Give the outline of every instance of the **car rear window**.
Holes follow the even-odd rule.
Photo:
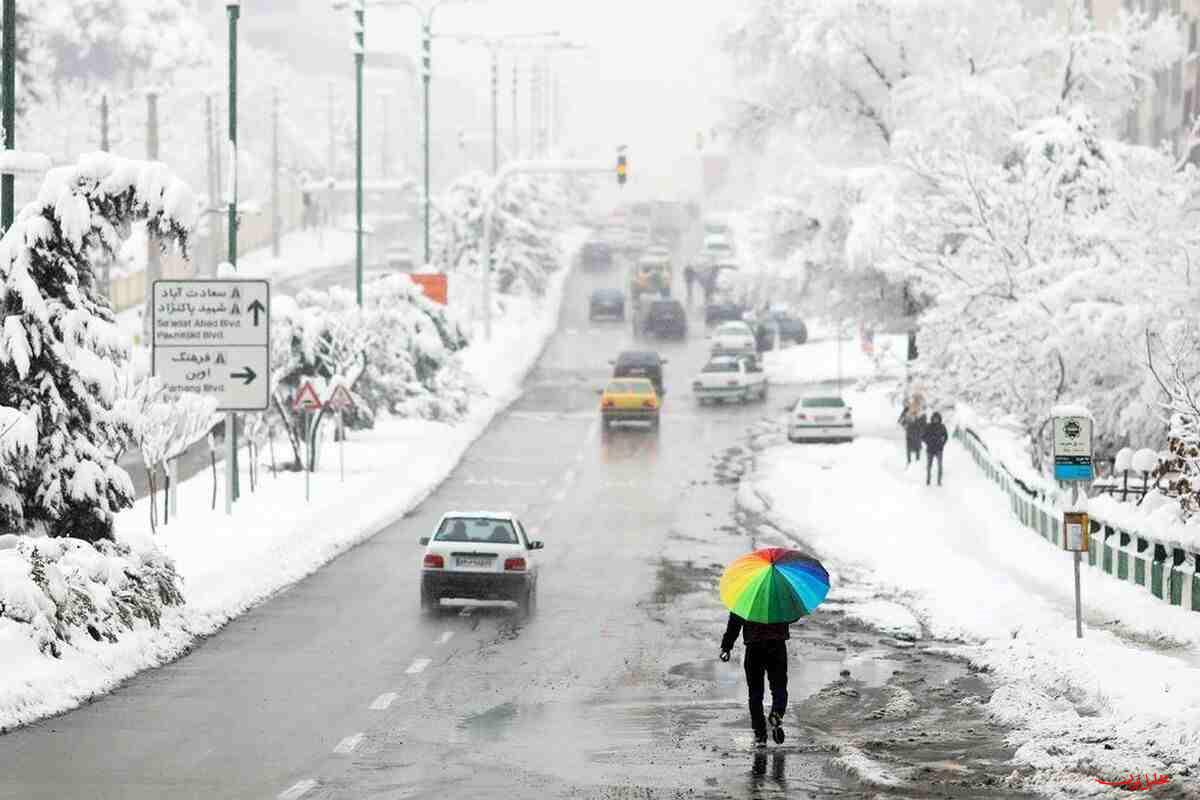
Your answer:
[[[738,365],[736,361],[716,361],[707,363],[701,372],[708,373],[734,373],[738,372]]]
[[[801,407],[806,408],[841,408],[845,407],[845,403],[842,398],[834,397],[815,397],[811,398],[804,398],[801,402]]]
[[[464,517],[445,518],[434,537],[434,541],[452,542],[506,544],[518,544],[517,535],[510,521],[501,519]]]
[[[638,380],[618,380],[610,382],[606,391],[613,394],[647,394],[654,390],[650,381],[643,379]]]

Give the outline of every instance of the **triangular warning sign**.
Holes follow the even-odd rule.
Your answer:
[[[339,411],[353,407],[354,402],[352,397],[346,386],[339,384],[334,389],[330,397],[325,404],[326,406]]]
[[[230,313],[236,315],[240,315],[241,311],[240,312],[240,307],[238,304],[234,303],[231,308]]]
[[[301,387],[292,403],[295,410],[305,410],[307,411],[318,410],[323,406],[316,391],[311,382],[305,382]]]
[[[240,298],[240,290],[235,287],[232,290],[230,297],[233,299]]]
[[[225,357],[224,357],[223,353],[218,352],[215,363],[218,365],[222,365],[226,363]]]

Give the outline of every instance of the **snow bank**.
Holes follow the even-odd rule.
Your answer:
[[[304,503],[304,474],[271,475],[264,469],[254,494],[243,474],[243,496],[232,517],[211,509],[212,479],[203,473],[179,486],[179,507],[183,513],[151,539],[145,498],[117,518],[118,540],[125,546],[154,543],[172,560],[181,579],[185,605],[164,609],[159,628],[137,627],[114,643],[74,642],[56,659],[43,656],[25,626],[0,624],[0,663],[5,663],[5,680],[0,686],[0,727],[17,725],[72,708],[143,669],[166,663],[249,607],[308,574],[401,517],[422,500],[451,472],[471,443],[483,433],[494,416],[519,396],[523,382],[555,328],[569,270],[555,272],[543,299],[506,297],[507,315],[496,320],[492,342],[475,341],[461,353],[462,365],[489,393],[474,402],[466,418],[453,425],[427,420],[386,420],[373,431],[351,432],[345,449],[346,477],[341,483],[332,444],[328,444],[321,468],[312,477],[312,502]],[[565,248],[571,257],[584,237],[572,231]]]
[[[1071,556],[1052,546],[1013,517],[1006,498],[980,473],[958,442],[948,445],[946,487],[925,487],[923,466],[905,469],[902,443],[865,435],[846,447],[781,446],[762,452],[748,488],[768,504],[773,521],[786,530],[803,531],[803,541],[819,555],[837,585],[869,573],[872,596],[904,596],[930,636],[953,643],[949,648],[991,672],[999,687],[987,705],[991,715],[1013,727],[1018,762],[1039,767],[1046,786],[1056,790],[1116,769],[1176,774],[1187,765],[1194,772],[1200,759],[1200,616],[1162,603],[1143,590],[1093,570],[1084,570],[1085,639],[1075,640]],[[875,404],[856,402],[857,419]],[[868,607],[862,616],[887,618]],[[869,487],[870,502],[863,502],[864,487]]]
[[[836,381],[840,376],[845,382],[903,375],[907,348],[907,337],[902,335],[875,335],[873,354],[865,352],[859,339],[844,339],[841,344],[841,369],[838,368],[838,343],[831,333],[831,339],[811,340],[807,343],[767,352],[764,357],[764,365],[770,381],[779,384],[785,384]]]

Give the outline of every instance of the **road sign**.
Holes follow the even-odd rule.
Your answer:
[[[413,282],[422,288],[423,292],[427,298],[442,305],[446,305],[448,297],[448,279],[444,273],[414,273],[409,276]]]
[[[310,381],[306,381],[299,389],[293,402],[293,409],[300,411],[313,411],[322,409],[322,404],[315,388]]]
[[[162,378],[168,391],[195,393],[216,398],[219,411],[262,411],[269,405],[270,291],[267,280],[228,280],[160,280],[153,283],[152,326],[152,373]]]
[[[1090,531],[1088,514],[1084,512],[1064,512],[1064,529],[1063,546],[1065,550],[1079,552],[1088,552],[1090,542]]]
[[[344,385],[338,384],[334,389],[329,398],[323,405],[336,411],[342,411],[354,407],[354,402],[350,393]]]
[[[1092,421],[1090,417],[1079,415],[1064,415],[1053,417],[1054,468],[1055,479],[1061,481],[1093,481],[1092,448]]]

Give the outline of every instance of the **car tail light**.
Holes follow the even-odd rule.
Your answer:
[[[607,398],[603,400],[603,407],[607,408],[611,408],[615,406],[615,401]]]
[[[692,385],[693,389],[699,390],[698,389],[703,389],[703,385],[701,381],[694,381]]]
[[[424,557],[423,564],[425,568],[444,568],[444,559],[442,555],[431,553],[427,553]]]
[[[844,419],[849,420],[852,418],[851,411],[847,410],[844,415]]]
[[[802,413],[799,413],[796,415],[796,419],[802,421],[806,421],[808,418],[806,414]]]
[[[729,380],[731,381],[727,381],[727,385],[730,386],[736,386],[738,382],[735,380]]]
[[[527,569],[526,560],[522,557],[513,557],[505,560],[504,567],[505,571],[523,571]]]
[[[651,400],[646,400],[642,403],[643,408],[647,408],[654,409],[657,405],[657,400],[649,399]]]

